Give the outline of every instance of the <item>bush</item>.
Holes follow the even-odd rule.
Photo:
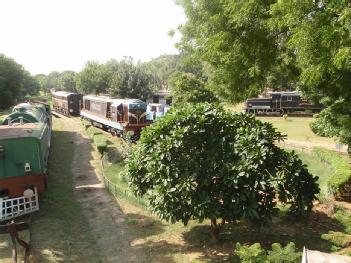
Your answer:
[[[129,156],[126,162],[126,176],[136,195],[145,196],[154,212],[162,218],[174,223],[181,220],[185,225],[191,220],[211,220],[212,238],[216,240],[225,222],[232,222],[236,220],[246,219],[257,226],[261,226],[270,222],[273,216],[278,213],[277,202],[278,197],[282,203],[289,203],[292,212],[303,214],[309,211],[319,189],[316,182],[317,178],[312,176],[294,152],[287,152],[277,146],[274,142],[282,140],[284,136],[275,130],[271,124],[262,122],[249,115],[228,113],[221,108],[207,103],[201,104],[188,104],[181,107],[174,107],[168,114],[152,125],[142,131],[140,140]]]
[[[86,130],[92,126],[90,122],[86,120],[82,120],[82,123],[84,127]]]
[[[272,250],[268,251],[264,250],[258,242],[250,246],[246,245],[242,245],[237,242],[234,253],[239,257],[242,263],[262,263],[266,262],[273,263],[297,263],[301,261],[301,252],[296,252],[296,248],[294,243],[291,242],[283,248],[279,243],[272,243]]]
[[[99,131],[99,129],[92,126],[88,128],[87,127],[87,131],[86,129],[88,135],[92,140],[94,136],[97,135],[101,135],[102,133],[100,129]]]
[[[336,246],[340,248],[344,248],[350,246],[351,244],[351,235],[339,232],[338,232],[331,231],[326,234],[322,234],[321,238],[325,240],[327,240],[334,244]]]
[[[337,153],[333,151],[322,148],[317,147],[313,149],[314,154],[323,161],[328,163],[332,166],[335,171],[333,175],[329,177],[327,184],[329,192],[335,196],[337,196],[341,193],[345,186],[351,179],[351,166],[346,159],[341,156]]]
[[[108,144],[107,140],[104,135],[100,134],[96,134],[98,135],[94,135],[93,138],[95,144],[97,149],[102,156],[103,154],[103,153],[107,151]]]

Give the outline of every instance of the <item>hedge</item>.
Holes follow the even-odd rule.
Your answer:
[[[351,164],[344,158],[337,153],[333,151],[318,147],[313,149],[313,153],[324,162],[328,163],[332,166],[334,170],[334,174],[328,179],[327,183],[328,191],[335,196],[338,196],[342,191],[346,185],[351,179]]]
[[[93,139],[97,149],[101,155],[105,152],[106,152],[108,145],[108,144],[107,140],[103,134],[97,134],[93,136]]]
[[[103,153],[107,151],[108,143],[108,142],[105,136],[101,131],[101,130],[95,127],[91,126],[88,122],[84,121],[83,120],[83,124],[89,137],[92,139],[93,139],[95,145],[100,154],[103,155]]]

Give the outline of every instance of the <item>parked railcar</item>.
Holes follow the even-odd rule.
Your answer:
[[[109,130],[112,134],[120,136],[126,139],[130,139],[134,141],[138,139],[142,128],[148,125],[146,118],[146,103],[140,100],[134,99],[119,99],[103,96],[90,96],[83,96],[83,107],[81,111],[81,117],[92,122],[96,126]]]
[[[323,109],[323,105],[315,105],[303,100],[298,92],[268,92],[269,96],[262,98],[251,98],[246,101],[246,105],[244,110],[246,113],[250,113],[258,115],[272,115],[276,114],[280,115],[282,114],[297,113],[309,113],[311,114],[319,112]]]
[[[35,104],[23,103],[16,106],[11,114],[7,116],[0,126],[0,221],[7,220],[39,209],[38,200],[38,193],[45,192],[47,185],[47,167],[51,138],[51,115],[48,107],[41,104]]]
[[[166,104],[155,103],[151,103],[147,105],[147,121],[152,122],[156,121],[159,118],[164,116],[167,112],[169,108],[170,107]]]
[[[62,114],[66,116],[79,116],[81,107],[82,105],[82,98],[83,96],[81,94],[63,91],[56,91],[52,93],[53,110],[58,113]]]

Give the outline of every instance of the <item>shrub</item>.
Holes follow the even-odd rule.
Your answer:
[[[328,163],[332,166],[335,171],[333,175],[329,177],[327,184],[329,192],[335,196],[337,196],[341,193],[345,186],[351,179],[351,166],[346,159],[341,156],[337,153],[333,151],[318,147],[313,149],[314,154],[323,161]]]
[[[330,231],[326,234],[322,234],[321,238],[325,240],[327,240],[334,244],[336,246],[340,248],[344,248],[350,246],[351,244],[351,235],[339,232]]]
[[[301,261],[301,252],[296,252],[296,248],[294,243],[291,242],[283,248],[279,243],[272,243],[272,250],[267,251],[263,249],[259,243],[256,243],[250,246],[246,245],[242,245],[237,242],[234,253],[239,257],[242,263],[265,263],[263,262],[270,263],[297,263]]]
[[[225,222],[232,222],[237,220],[246,219],[257,226],[261,226],[270,222],[273,216],[277,214],[277,197],[283,203],[290,203],[292,211],[301,214],[310,211],[314,199],[319,190],[316,182],[317,178],[312,176],[294,152],[287,152],[277,146],[275,142],[284,139],[283,135],[276,131],[271,124],[262,122],[249,115],[228,113],[220,107],[205,103],[193,105],[188,104],[178,108],[174,108],[164,117],[142,131],[141,139],[129,156],[126,163],[126,175],[135,194],[147,198],[153,211],[162,218],[171,222],[182,221],[185,225],[191,220],[211,220],[212,238],[216,240]]]
[[[87,129],[87,133],[89,137],[93,139],[94,136],[96,135],[100,135],[102,134],[101,130],[100,130],[97,128],[92,126],[88,128]]]
[[[86,130],[92,126],[90,122],[86,120],[82,120],[82,123],[84,127]]]
[[[102,156],[104,152],[106,152],[108,145],[107,140],[104,135],[98,134],[96,135],[94,135],[93,138],[95,144],[97,149]]]

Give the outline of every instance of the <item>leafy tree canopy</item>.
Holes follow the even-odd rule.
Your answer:
[[[134,65],[133,61],[130,59],[125,59],[120,62],[116,70],[113,74],[109,83],[109,93],[114,96],[122,98],[136,98],[140,99],[145,100],[151,96],[155,87],[155,80],[153,76],[149,73],[145,66],[141,64]]]
[[[89,61],[81,71],[77,74],[76,79],[76,86],[79,91],[85,94],[93,93],[94,94],[103,93],[107,93],[108,88],[110,79],[110,72],[106,66],[97,62],[93,61]]]
[[[349,152],[351,148],[351,113],[350,109],[351,93],[351,9],[350,2],[345,0],[337,1],[325,0],[327,1],[306,1],[302,3],[294,1],[280,1],[273,5],[271,11],[273,18],[272,23],[275,27],[286,35],[288,35],[287,48],[296,55],[296,62],[301,71],[299,78],[299,89],[303,91],[308,97],[320,101],[329,107],[320,116],[313,129],[319,134],[323,134],[327,136],[336,136],[344,143],[349,144]]]
[[[269,8],[272,1],[261,1],[199,0],[179,0],[179,4],[183,6],[186,15],[188,20],[180,29],[183,37],[181,42],[178,46],[183,52],[188,53],[208,63],[211,67],[210,83],[215,87],[220,95],[231,101],[241,101],[249,96],[253,96],[260,92],[267,82],[267,78],[272,67],[275,63],[277,55],[277,45],[274,34],[271,34],[267,19],[270,17]]]
[[[205,86],[205,82],[199,79],[192,73],[177,72],[172,75],[172,77],[170,81],[172,89],[171,90],[172,96],[172,100],[173,104],[193,103],[210,102],[218,102],[218,100],[214,93]]]
[[[76,77],[77,73],[76,72],[67,70],[68,71],[63,71],[58,77],[58,87],[61,91],[62,90],[73,92],[77,92],[76,85]]]
[[[34,78],[28,73],[30,72],[25,71],[23,67],[12,59],[0,53],[0,109],[5,109],[11,106],[21,99],[26,95],[35,95],[38,91],[38,84]]]
[[[219,232],[224,223],[242,219],[246,219],[259,226],[270,221],[273,215],[277,213],[276,203],[278,198],[281,202],[290,204],[293,212],[302,213],[310,210],[314,199],[319,190],[316,182],[317,178],[312,176],[295,153],[285,151],[276,146],[275,142],[283,139],[283,135],[278,132],[268,123],[263,123],[248,115],[227,113],[221,108],[205,103],[174,108],[165,116],[154,124],[143,130],[139,144],[132,152],[127,161],[125,174],[134,192],[139,196],[144,196],[148,200],[153,211],[163,219],[173,222],[180,221],[186,224],[192,219],[202,220],[207,219],[211,220],[213,239],[218,239]]]

